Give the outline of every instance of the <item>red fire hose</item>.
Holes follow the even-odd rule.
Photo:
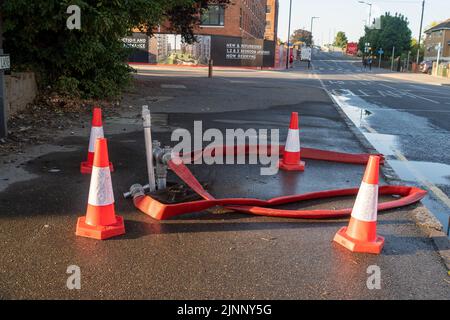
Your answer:
[[[206,191],[185,165],[171,160],[168,164],[169,168],[182,180],[199,195],[205,200],[194,201],[176,204],[165,204],[147,195],[138,196],[134,198],[134,204],[139,210],[157,220],[162,220],[183,214],[202,211],[215,206],[220,206],[237,211],[250,214],[277,217],[308,219],[338,218],[350,215],[352,208],[329,210],[289,210],[272,208],[276,206],[303,201],[355,195],[359,192],[357,188],[329,190],[303,194],[278,197],[266,200],[247,198],[232,198],[216,199]],[[391,201],[379,203],[377,210],[381,211],[409,205],[421,200],[427,192],[419,188],[407,186],[380,186],[378,195],[396,195],[401,197]],[[308,148],[302,148],[302,158],[356,164],[366,164],[370,154],[351,154]],[[245,153],[247,154],[255,150],[252,146],[245,145]],[[222,152],[226,154],[229,149],[224,147]],[[284,147],[280,147],[280,155],[284,152]],[[238,151],[240,146],[235,146],[234,151]]]

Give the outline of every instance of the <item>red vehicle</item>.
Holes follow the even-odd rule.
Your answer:
[[[357,55],[358,49],[358,44],[355,42],[350,42],[347,44],[346,53],[348,55]]]

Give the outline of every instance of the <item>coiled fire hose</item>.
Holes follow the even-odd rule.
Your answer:
[[[132,193],[134,204],[140,211],[158,220],[162,220],[188,213],[199,212],[215,206],[220,206],[243,213],[265,216],[306,219],[320,219],[345,217],[351,214],[352,208],[319,210],[290,210],[273,208],[277,206],[304,201],[357,195],[359,188],[329,190],[303,194],[278,197],[266,200],[247,198],[231,198],[217,199],[207,192],[184,164],[171,158],[167,163],[168,167],[183,181],[204,200],[193,201],[175,204],[165,204],[145,194],[143,188],[135,187]],[[401,198],[377,204],[380,211],[397,208],[409,205],[419,201],[426,195],[426,191],[416,187],[408,186],[380,186],[379,195],[399,196]],[[357,164],[366,164],[370,154],[352,154],[309,148],[301,148],[302,158],[335,162]],[[261,147],[266,147],[271,151],[271,146],[247,146],[232,146],[235,156],[238,150],[245,149],[245,154],[260,151]],[[220,151],[225,155],[232,150],[224,146]],[[192,153],[192,156],[202,155],[205,150]],[[284,151],[284,146],[279,146],[280,157]],[[381,164],[385,161],[381,154]]]

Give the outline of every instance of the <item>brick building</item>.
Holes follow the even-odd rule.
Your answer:
[[[437,59],[438,54],[437,49],[440,44],[441,48],[441,52],[440,61],[450,61],[450,19],[447,20],[425,31],[426,35],[426,38],[424,42],[425,49],[424,60],[429,60],[433,61]]]
[[[194,28],[194,33],[201,35],[214,35],[240,37],[246,39],[263,39],[266,31],[266,6],[267,2],[273,2],[270,0],[231,0],[231,3],[225,7],[215,4],[210,4],[207,10],[201,13],[201,21],[200,25]],[[166,31],[162,27],[161,32]]]
[[[266,11],[266,18],[265,33],[264,38],[267,40],[273,41],[277,41],[277,27],[278,21],[279,1],[277,0],[267,0]]]
[[[230,4],[224,6],[211,2],[206,9],[200,12],[200,24],[194,27],[193,31],[197,37],[197,41],[191,44],[183,43],[181,36],[172,34],[167,22],[159,26],[153,37],[143,44],[141,38],[146,36],[135,31],[132,37],[127,37],[124,41],[128,47],[140,49],[129,60],[133,62],[145,62],[161,64],[195,65],[202,64],[207,64],[209,59],[213,60],[215,65],[230,66],[239,66],[270,67],[274,65],[275,55],[277,21],[278,17],[278,0],[231,0]]]

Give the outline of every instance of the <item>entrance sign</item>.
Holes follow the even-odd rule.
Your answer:
[[[10,69],[10,56],[8,55],[0,55],[0,70],[6,70]]]
[[[312,49],[309,47],[302,47],[301,50],[301,60],[304,61],[311,61],[311,59]]]

